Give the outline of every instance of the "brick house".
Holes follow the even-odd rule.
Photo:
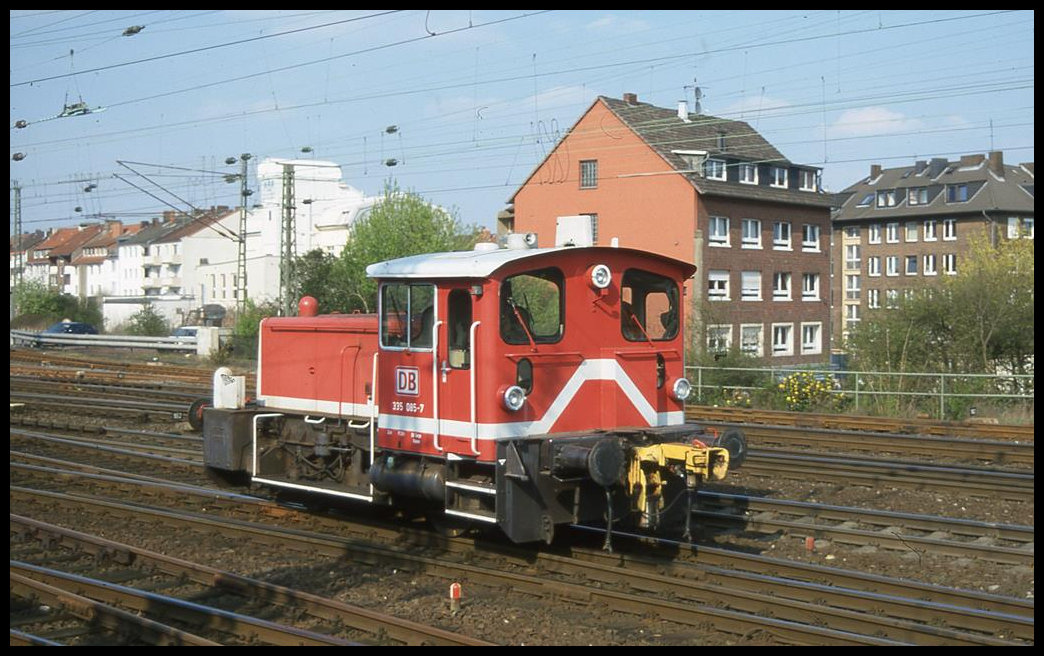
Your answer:
[[[899,297],[959,271],[961,259],[974,238],[985,238],[995,245],[1002,238],[1034,238],[1033,162],[1007,166],[1000,151],[964,156],[953,162],[940,157],[888,170],[874,164],[868,176],[842,191],[834,219],[834,293],[836,297],[833,340],[839,346],[846,335],[871,310],[890,307]]]
[[[498,216],[499,232],[537,233],[540,246],[553,245],[557,216],[590,215],[596,244],[609,245],[614,237],[620,245],[657,252],[694,263],[699,270],[686,289],[690,312],[696,313],[698,332],[693,344],[716,352],[737,348],[772,365],[825,362],[830,354],[830,197],[819,190],[819,168],[791,163],[747,123],[702,115],[689,115],[684,102],[674,111],[639,102],[635,94],[624,94],[623,100],[599,96],[510,199],[514,207]]]

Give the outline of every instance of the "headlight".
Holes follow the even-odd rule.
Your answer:
[[[525,392],[522,388],[516,385],[513,385],[503,390],[502,395],[502,403],[505,408],[512,412],[516,412],[521,409],[525,402],[526,397]]]
[[[673,384],[671,390],[671,396],[678,401],[684,401],[691,395],[691,384],[686,378],[678,378]]]
[[[590,278],[592,286],[598,289],[605,289],[611,284],[611,270],[607,265],[601,264],[593,266],[590,270]]]

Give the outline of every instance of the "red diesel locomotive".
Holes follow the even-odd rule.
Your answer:
[[[380,282],[378,314],[317,315],[314,299],[303,299],[298,317],[267,318],[261,322],[256,400],[243,404],[242,381],[222,370],[215,376],[215,402],[202,413],[206,466],[215,473],[246,475],[254,483],[426,512],[437,522],[496,525],[515,542],[551,541],[557,525],[592,521],[658,528],[668,506],[687,509],[700,482],[723,478],[729,466],[729,451],[684,417],[684,401],[691,387],[684,376],[684,283],[696,270],[691,264],[643,251],[612,247],[507,248],[486,245],[473,251],[418,255],[370,265],[366,273]],[[238,383],[238,396],[221,388]]]

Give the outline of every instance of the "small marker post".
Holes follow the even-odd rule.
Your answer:
[[[455,613],[460,611],[462,589],[460,583],[455,582],[450,585],[449,591],[450,605],[450,610]]]

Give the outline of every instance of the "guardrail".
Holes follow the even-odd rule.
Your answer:
[[[30,331],[10,330],[11,346],[25,346],[37,348],[48,347],[79,346],[117,348],[131,348],[197,352],[197,337],[145,337],[121,335],[108,335],[54,334]]]

